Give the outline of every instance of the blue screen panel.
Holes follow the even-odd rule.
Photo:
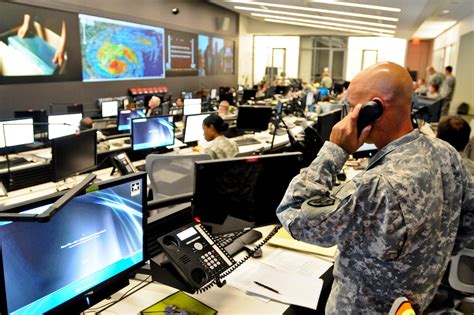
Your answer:
[[[174,143],[174,131],[173,116],[162,116],[158,117],[152,117],[133,119],[132,122],[132,150],[139,150],[156,148],[173,145]]]
[[[119,112],[118,121],[118,131],[129,131],[131,128],[131,119],[137,118],[141,118],[146,117],[146,110],[144,109],[137,109],[135,110],[123,110]]]

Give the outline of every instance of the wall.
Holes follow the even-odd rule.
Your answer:
[[[73,12],[101,16],[138,23],[158,26],[196,33],[200,32],[223,36],[223,37],[235,40],[235,60],[237,61],[239,48],[238,39],[238,28],[239,18],[238,14],[203,0],[137,0],[133,1],[123,0],[103,0],[99,1],[85,0],[63,0],[59,1],[47,0],[19,0],[14,2],[63,10]],[[11,118],[15,109],[34,108],[32,109],[48,108],[50,103],[54,102],[59,103],[83,103],[86,108],[95,107],[96,100],[102,97],[128,95],[128,87],[168,86],[174,95],[184,90],[198,90],[204,88],[212,88],[222,86],[232,86],[237,84],[238,62],[235,63],[234,75],[229,75],[201,77],[176,77],[157,80],[137,80],[129,81],[93,82],[85,83],[79,82],[44,83],[9,85],[0,85],[0,118]],[[218,20],[228,16],[230,22],[228,30],[219,29]],[[170,10],[175,7],[180,9],[179,15],[173,15]]]
[[[255,83],[261,81],[265,74],[265,66],[272,66],[272,52],[273,48],[286,48],[286,76],[290,78],[298,78],[299,55],[300,37],[298,36],[254,36],[254,72],[253,79]]]
[[[240,85],[249,86],[253,85],[252,79],[253,69],[253,34],[248,32],[248,25],[249,19],[245,16],[240,16],[239,27],[239,57],[238,61],[239,66],[238,73],[238,84]]]
[[[406,67],[413,71],[418,71],[418,79],[422,78],[427,80],[426,68],[431,65],[431,60],[433,45],[433,40],[421,40],[417,42],[412,40],[408,42],[407,50]]]
[[[369,37],[349,37],[348,42],[348,54],[346,66],[346,80],[351,81],[354,76],[361,71],[362,63],[363,50],[378,50],[378,62],[383,61],[392,61],[405,67],[405,58],[407,41],[403,39],[395,38]]]

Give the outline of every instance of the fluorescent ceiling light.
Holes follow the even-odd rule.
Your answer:
[[[326,26],[311,24],[297,22],[278,20],[280,19],[274,19],[266,18],[263,20],[270,22],[284,24],[294,25],[308,27],[314,28],[325,29],[343,31],[360,34],[370,35],[381,36],[389,37],[393,37],[393,35],[386,34],[373,32],[362,31],[350,29],[336,27]]]
[[[251,13],[252,16],[267,18],[275,19],[279,19],[299,22],[303,22],[318,25],[325,25],[329,26],[342,27],[346,28],[364,30],[376,32],[393,34],[396,32],[393,30],[386,30],[375,28],[360,26],[343,24],[341,23],[324,22],[313,20],[309,20],[305,19],[295,18],[281,16],[266,14],[255,13]]]
[[[430,39],[435,38],[445,31],[450,28],[457,22],[453,20],[445,21],[425,20],[412,37],[413,38],[426,39]]]
[[[386,11],[395,12],[401,12],[401,9],[398,8],[381,6],[363,4],[355,3],[345,2],[330,0],[308,0],[308,2],[317,3],[321,3],[335,5],[345,6],[350,7],[354,7],[370,9]]]
[[[279,4],[263,2],[257,2],[241,0],[229,0],[226,2],[239,3],[244,3],[250,5],[259,5],[267,7],[275,7],[287,9],[301,10],[306,11],[316,12],[329,14],[342,15],[357,17],[371,19],[390,21],[397,22],[398,18],[379,16],[376,15],[362,14],[350,12],[331,10],[320,9],[307,7]]]
[[[373,26],[385,28],[390,28],[394,29],[398,26],[391,24],[384,24],[380,23],[370,22],[355,20],[340,18],[321,16],[314,15],[301,13],[291,12],[285,11],[255,8],[250,7],[238,6],[234,6],[235,9],[238,10],[258,12],[269,13],[282,14],[290,16],[296,16],[301,17],[312,18],[320,20],[324,20],[341,22]]]

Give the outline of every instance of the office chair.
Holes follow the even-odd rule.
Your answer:
[[[193,192],[194,178],[194,162],[200,160],[208,160],[212,158],[206,154],[175,155],[149,154],[146,158],[146,170],[150,180],[150,184],[153,194],[153,200],[157,200],[165,197],[176,196]]]

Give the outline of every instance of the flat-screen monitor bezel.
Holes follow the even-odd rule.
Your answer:
[[[127,280],[130,273],[140,267],[144,265],[148,257],[146,245],[146,231],[147,217],[146,213],[147,205],[146,189],[147,181],[146,173],[139,172],[104,181],[97,184],[93,183],[87,192],[106,189],[110,187],[117,186],[131,181],[141,180],[142,184],[142,209],[143,213],[142,220],[142,229],[143,259],[139,262],[120,272],[110,278],[79,294],[67,301],[47,312],[47,313],[62,314],[69,312],[73,310],[78,313],[88,308],[102,299],[110,296],[110,292],[102,297],[101,292],[106,291],[115,283],[119,281]],[[2,211],[9,212],[15,212],[17,213],[45,205],[53,203],[67,192],[63,191],[46,196],[26,201],[10,206],[5,207]],[[5,283],[3,277],[3,268],[2,247],[0,241],[0,314],[8,314]],[[83,192],[77,196],[85,195],[86,192]],[[93,298],[95,294],[98,299]],[[48,224],[46,223],[36,223],[39,224]]]
[[[88,130],[82,131],[77,135],[75,134],[57,138],[51,140],[51,147],[52,157],[51,161],[52,173],[52,180],[56,182],[78,174],[90,171],[97,167],[97,134],[95,129]],[[93,138],[94,144],[94,165],[71,171],[67,174],[58,174],[58,166],[59,160],[63,159],[64,155],[59,153],[56,148],[59,145],[65,142],[69,142],[71,139],[75,139],[82,136],[83,138],[84,136]]]
[[[138,108],[136,109],[127,109],[119,110],[117,117],[117,130],[120,131],[131,131],[131,119],[127,120],[129,121],[128,127],[123,127],[126,125],[120,124],[120,117],[124,114],[121,114],[125,111],[129,111],[130,113],[134,111],[142,111],[143,115],[144,115],[142,118],[146,117],[146,109],[144,108]],[[130,117],[130,114],[127,116]],[[141,118],[139,117],[134,117],[137,118]]]
[[[81,117],[81,119],[79,119],[77,127],[76,132],[80,129],[80,120],[82,120],[83,116],[82,114],[76,113],[77,114],[72,114],[54,115],[49,115],[48,118],[48,139],[50,140],[64,136],[74,134],[74,132],[66,135],[61,135],[57,137],[51,138],[50,136],[52,127],[53,129],[56,127],[61,126],[61,123],[56,123],[50,122],[50,117],[65,116],[80,115]],[[71,127],[71,128],[76,126],[70,125],[63,125],[66,126]]]
[[[0,121],[0,128],[2,129],[0,132],[0,137],[2,137],[1,142],[4,142],[4,147],[0,142],[0,150],[3,150],[7,148],[12,148],[34,143],[34,123],[33,118],[19,118],[17,119],[13,119],[4,121]],[[8,139],[6,138],[4,126],[8,126],[8,124],[14,125],[14,123],[20,121],[24,121],[24,123],[18,123],[20,124],[16,125],[21,127],[26,128],[31,126],[31,141],[25,142],[20,143],[12,145],[7,145]]]
[[[118,115],[119,109],[119,100],[113,99],[111,100],[102,100],[99,104],[99,105],[101,109],[101,116],[104,118],[112,117],[116,117]],[[113,110],[113,114],[109,114],[106,110],[105,113],[104,112],[104,108],[108,109],[107,110],[110,110],[110,108],[106,108],[108,106],[113,107],[111,104],[111,103],[115,103],[115,109]],[[106,104],[106,106],[103,105]]]
[[[203,113],[190,115],[183,116],[185,117],[185,125],[183,135],[183,142],[186,143],[190,143],[198,141],[204,138],[203,136],[196,139],[195,138],[189,139],[189,136],[187,137],[189,131],[188,124],[188,119],[193,119],[193,117],[201,116],[205,116],[203,119],[203,120],[209,116],[210,115],[217,112],[207,112]]]
[[[132,151],[152,150],[166,147],[171,146],[173,146],[175,142],[175,131],[174,124],[173,115],[160,115],[158,116],[152,116],[140,118],[135,118],[131,120],[131,145]],[[150,147],[138,149],[135,149],[135,142],[134,133],[135,135],[134,129],[134,125],[133,121],[140,119],[140,120],[144,119],[148,120],[155,119],[158,118],[163,118],[168,120],[169,122],[169,119],[173,120],[173,131],[172,143],[166,144],[161,144],[157,146]]]

